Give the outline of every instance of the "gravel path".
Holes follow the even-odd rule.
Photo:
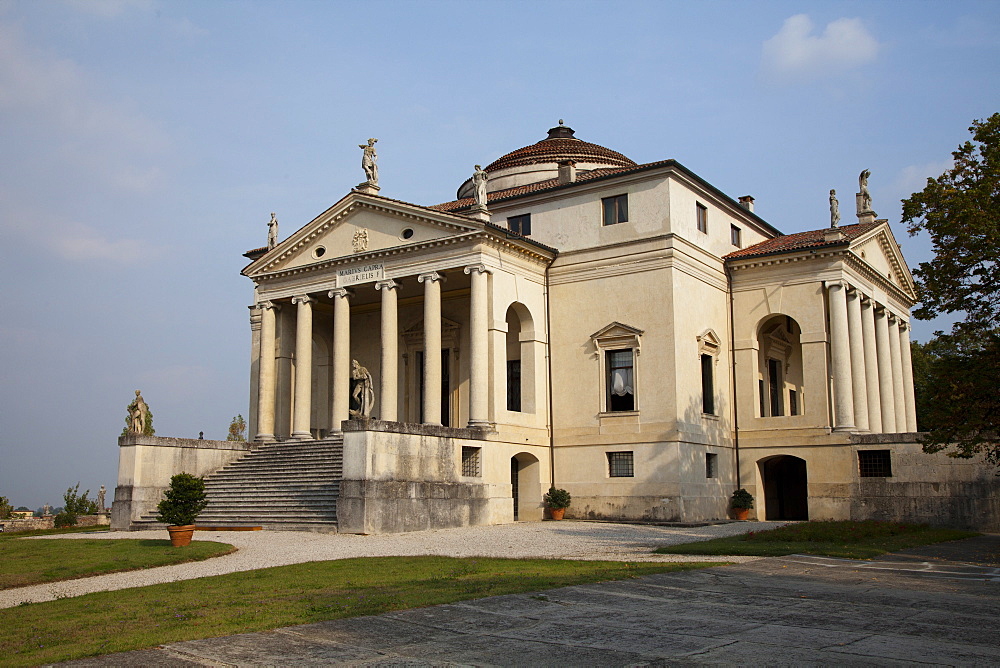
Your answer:
[[[0,591],[0,608],[12,607],[24,602],[41,602],[101,591],[116,590],[283,565],[358,557],[435,555],[459,557],[560,558],[629,561],[751,561],[757,557],[698,557],[650,554],[653,547],[733,535],[780,526],[779,522],[740,522],[693,528],[682,528],[587,522],[564,521],[504,524],[373,536],[275,531],[239,532],[196,532],[195,539],[230,543],[238,548],[236,553],[203,561],[85,578]],[[165,539],[165,530],[56,535],[37,539]]]

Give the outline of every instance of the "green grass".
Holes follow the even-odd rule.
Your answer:
[[[83,533],[87,532],[102,533],[109,531],[106,526],[92,527],[75,527],[70,527],[47,529],[18,532],[4,532],[0,533],[0,541],[20,538],[71,533]]]
[[[980,534],[973,532],[931,527],[927,525],[872,521],[814,521],[788,525],[768,531],[750,532],[744,535],[656,548],[656,554],[781,556],[791,554],[811,554],[845,558],[865,559],[907,548],[971,537]]]
[[[237,549],[229,544],[197,540],[187,547],[170,547],[170,540],[98,540],[78,539],[70,540],[47,539],[4,542],[0,562],[0,590],[117,572],[149,568],[201,560],[230,553]]]
[[[385,557],[316,562],[258,570],[22,605],[0,611],[0,655],[5,666],[32,665],[157,646],[164,643],[271,629],[286,626],[433,605],[495,595],[529,592],[565,586],[720,565],[688,563],[634,563],[536,559],[530,560],[430,557]]]

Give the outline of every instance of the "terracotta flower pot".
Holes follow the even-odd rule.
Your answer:
[[[566,508],[550,508],[550,513],[551,519],[556,520],[563,520]]]
[[[745,508],[732,508],[733,518],[736,520],[747,520],[748,518],[749,509]]]
[[[195,525],[185,525],[181,526],[171,526],[167,528],[169,533],[172,546],[177,547],[184,546],[188,546],[191,542],[194,530],[195,530]]]

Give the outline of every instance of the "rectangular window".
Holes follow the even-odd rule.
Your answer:
[[[706,478],[718,478],[718,455],[713,453],[706,453]]]
[[[522,236],[529,236],[531,233],[531,223],[530,214],[524,214],[507,218],[508,224],[508,229],[513,232]]]
[[[863,450],[858,452],[859,466],[860,477],[892,477],[890,450]]]
[[[707,207],[706,207],[700,203],[696,203],[697,228],[700,232],[707,233]]]
[[[628,205],[627,194],[602,198],[603,212],[603,224],[606,226],[628,221]]]
[[[521,412],[521,360],[507,360],[507,411]]]
[[[732,245],[737,247],[741,247],[741,229],[735,225],[731,225],[731,239]]]
[[[611,412],[620,411],[635,411],[634,393],[635,394],[634,382],[633,351],[629,350],[609,350],[606,355],[607,373],[606,383],[607,387],[607,411]]]
[[[768,359],[768,369],[770,396],[770,415],[773,417],[783,415],[783,399],[782,395],[783,385],[783,379],[781,369],[781,362],[773,359]]]
[[[714,359],[712,355],[702,354],[701,359],[702,392],[703,396],[703,413],[708,414],[714,414],[714,386],[713,375]]]
[[[760,417],[767,417],[766,404],[766,397],[764,379],[758,379],[759,399],[759,413]]]
[[[462,446],[462,475],[468,477],[481,477],[481,447],[472,447]]]
[[[794,416],[799,414],[798,403],[798,395],[796,390],[789,390],[789,414]]]
[[[634,477],[633,458],[633,451],[622,451],[620,452],[608,452],[607,454],[610,477]]]

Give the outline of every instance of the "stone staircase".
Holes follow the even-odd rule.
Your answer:
[[[272,530],[301,530],[335,532],[337,528],[337,501],[342,474],[343,440],[342,436],[318,441],[291,441],[260,446],[204,478],[208,504],[196,520],[197,526],[237,527],[258,526]],[[154,512],[133,523],[132,529],[160,528],[164,526],[156,521]]]

